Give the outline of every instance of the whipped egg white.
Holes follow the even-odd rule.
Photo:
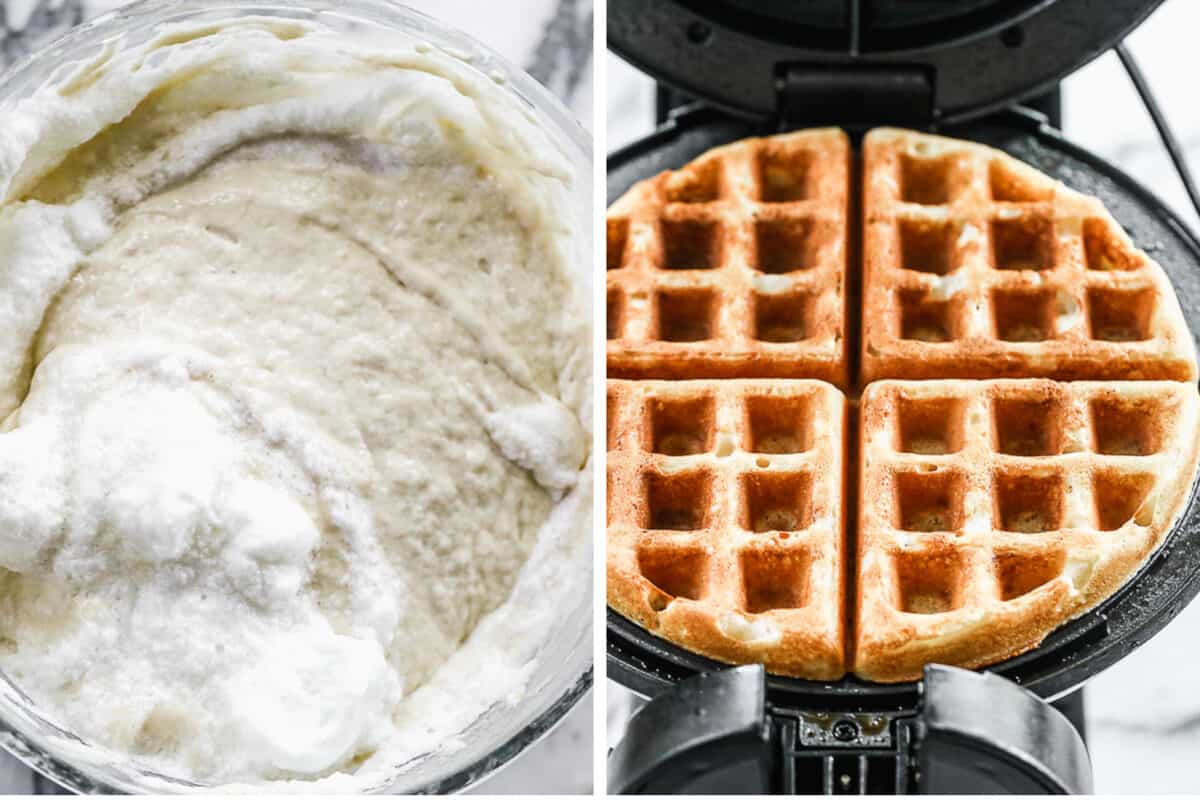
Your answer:
[[[164,774],[207,783],[317,779],[342,773],[373,774],[441,746],[490,706],[518,699],[540,648],[571,593],[587,591],[590,513],[590,307],[576,261],[587,256],[586,236],[570,209],[574,177],[568,158],[512,94],[445,52],[395,34],[385,44],[353,39],[309,23],[245,18],[167,31],[136,49],[115,44],[23,99],[0,106],[0,506],[0,668],[42,711],[88,743],[129,756]]]

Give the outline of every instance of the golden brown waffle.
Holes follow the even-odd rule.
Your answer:
[[[907,131],[880,128],[867,134],[863,144],[864,292],[862,323],[862,384],[882,378],[957,378],[1048,377],[1063,379],[1196,379],[1193,344],[1171,286],[1161,268],[1137,249],[1097,199],[1080,194],[1004,153],[977,144]]]
[[[821,129],[741,142],[712,150],[683,168],[639,183],[609,209],[607,224],[608,270],[607,274],[608,364],[610,376],[630,378],[814,377],[845,386],[846,376],[845,270],[849,182],[849,145],[845,133],[834,129]]]
[[[848,147],[839,131],[814,131],[735,143],[634,187],[609,212],[609,374],[616,377],[707,378],[711,380],[609,381],[608,599],[612,608],[677,645],[727,662],[763,662],[775,674],[832,680],[848,669],[877,682],[913,679],[928,661],[982,667],[1034,647],[1053,629],[1108,597],[1133,575],[1165,537],[1188,500],[1200,448],[1195,352],[1174,293],[1162,269],[1134,246],[1101,205],[1001,153],[969,143],[895,130],[876,130],[864,142],[861,438],[846,444],[843,396],[824,381],[848,387],[845,308]],[[859,478],[855,552],[843,546],[844,463]],[[800,342],[764,345],[760,332],[802,318]],[[777,303],[792,291],[813,298],[799,317],[774,316]],[[764,235],[777,220],[785,231],[799,219],[810,220],[801,239]],[[774,275],[776,260],[812,268]]]
[[[858,537],[858,601],[853,671],[862,677],[882,681],[916,679],[927,662],[977,666],[998,662],[1035,646],[1053,629],[1101,601],[1122,585],[1162,541],[1187,500],[1197,460],[1197,392],[1193,385],[1171,382],[1057,382],[1045,380],[948,381],[878,381],[867,388],[861,402],[861,485]]]
[[[819,381],[608,381],[608,602],[614,609],[652,631],[691,650],[726,661],[763,663],[774,673],[818,679],[837,678],[844,673],[843,537],[845,405],[840,391]]]

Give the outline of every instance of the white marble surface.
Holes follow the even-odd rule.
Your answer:
[[[1152,641],[1092,681],[1087,688],[1088,730],[1098,793],[1200,793],[1200,773],[1196,767],[1200,743],[1200,605],[1197,601]],[[1200,227],[1151,124],[1114,54],[1106,54],[1068,79],[1065,84],[1065,131],[1069,137],[1124,168],[1167,201],[1194,227]],[[1188,153],[1193,169],[1200,173],[1200,103],[1196,103],[1200,56],[1196,48],[1196,31],[1200,29],[1200,1],[1168,0],[1128,41]],[[610,53],[607,58],[608,151],[648,132],[653,121],[653,87],[650,81]],[[629,698],[617,685],[609,681],[609,741],[623,729]]]
[[[592,48],[592,0],[505,0],[501,2],[480,2],[476,0],[407,0],[407,4],[472,35],[545,82],[569,107],[588,131],[592,128],[593,69]],[[587,694],[550,734],[472,791],[480,794],[585,794],[592,790],[592,693]],[[21,32],[29,21],[49,12],[48,24],[64,26],[71,17],[69,13],[81,0],[0,0],[0,21]],[[6,753],[0,750],[0,794],[26,794],[46,788],[42,782],[35,783],[32,773]],[[82,0],[82,16],[88,18],[125,4],[125,0]],[[0,24],[0,67],[4,66],[5,36]],[[31,35],[15,50],[37,45],[38,37]]]

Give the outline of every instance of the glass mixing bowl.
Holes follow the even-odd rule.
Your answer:
[[[590,297],[592,281],[590,265],[591,138],[559,101],[536,81],[483,44],[420,13],[388,0],[240,0],[236,3],[207,0],[144,0],[103,16],[68,33],[0,75],[0,126],[5,105],[29,95],[71,62],[93,58],[109,40],[118,39],[123,46],[136,47],[154,38],[165,25],[202,22],[252,14],[310,21],[351,37],[360,32],[400,31],[422,39],[464,59],[471,68],[496,79],[535,114],[553,141],[571,162],[575,175],[571,213],[580,232],[577,279]],[[462,790],[502,767],[547,733],[586,693],[592,682],[592,589],[590,579],[583,582],[546,640],[523,698],[514,705],[497,704],[461,732],[459,749],[437,751],[396,766],[392,774],[377,784],[362,787],[364,791],[388,793],[445,793]],[[206,788],[143,769],[131,759],[91,745],[44,716],[9,678],[0,672],[0,745],[32,768],[66,788],[80,793],[168,793],[202,790]]]

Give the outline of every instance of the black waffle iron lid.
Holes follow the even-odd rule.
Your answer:
[[[961,122],[1036,94],[1119,42],[1162,2],[1158,0],[652,0],[609,0],[608,46],[635,66],[674,88],[738,115],[759,120],[778,118],[805,124],[887,123],[920,126]]]

